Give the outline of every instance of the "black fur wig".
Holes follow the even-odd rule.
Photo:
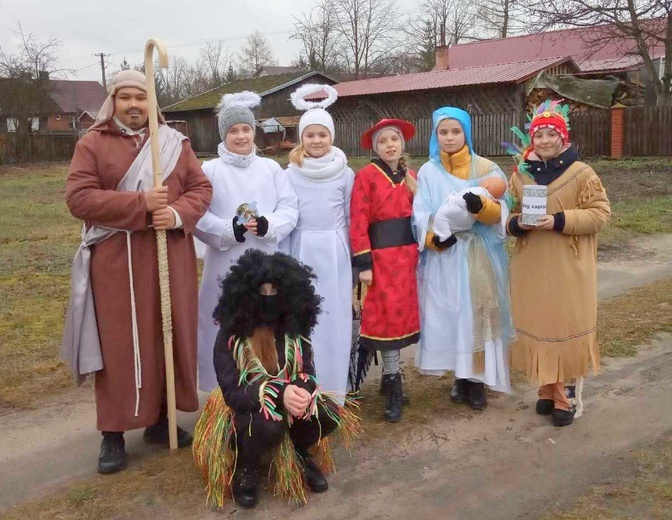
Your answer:
[[[249,337],[260,324],[260,318],[262,310],[262,298],[259,287],[265,283],[272,283],[277,288],[278,318],[277,329],[291,336],[303,335],[308,338],[317,321],[322,299],[316,294],[311,280],[316,278],[311,268],[303,265],[293,258],[282,253],[270,255],[255,249],[250,249],[241,256],[221,283],[222,293],[213,315],[226,336]]]

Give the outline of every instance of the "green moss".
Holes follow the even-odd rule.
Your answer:
[[[193,110],[214,109],[220,101],[224,94],[240,92],[246,90],[258,93],[261,95],[267,92],[308,74],[305,72],[265,76],[257,78],[238,80],[225,84],[217,88],[198,95],[188,99],[163,108],[165,112],[173,112]]]

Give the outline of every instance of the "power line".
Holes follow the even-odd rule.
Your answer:
[[[75,70],[74,72],[79,72],[83,70],[87,69],[91,67],[99,64],[99,62],[97,61],[93,63],[81,68]]]
[[[96,53],[92,55],[97,56],[101,57],[100,58],[100,62],[102,75],[102,83],[104,88],[107,89],[105,71],[105,62],[104,58],[111,55],[100,52],[102,53]]]

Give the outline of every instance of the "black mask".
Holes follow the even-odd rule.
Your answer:
[[[261,301],[260,321],[261,321],[260,325],[273,327],[278,324],[279,317],[277,295],[260,295]]]

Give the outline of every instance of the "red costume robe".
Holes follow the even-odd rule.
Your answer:
[[[157,421],[165,394],[165,378],[156,238],[142,192],[120,192],[115,189],[135,159],[144,140],[124,134],[111,122],[84,135],[77,144],[66,183],[66,201],[72,215],[91,225],[100,225],[122,230],[131,230],[132,264],[142,371],[142,387],[139,393],[139,415],[135,416],[136,392],[134,374],[134,357],[126,234],[119,233],[92,247],[90,274],[99,332],[104,368],[95,373],[95,390],[97,410],[97,426],[99,430],[120,432],[152,425]],[[167,231],[172,310],[176,402],[178,411],[197,411],[199,407],[197,392],[197,265],[191,232],[210,204],[212,188],[187,140],[182,142],[182,152],[172,173],[163,184],[168,187],[168,204],[177,211],[182,221],[182,228]]]
[[[360,337],[360,343],[367,348],[381,350],[400,349],[418,342],[420,333],[416,273],[418,258],[418,247],[412,233],[411,220],[413,195],[407,188],[403,173],[393,173],[383,161],[375,160],[357,173],[352,194],[350,235],[353,254],[353,265],[360,270],[373,269],[373,283],[368,289],[363,307]],[[408,170],[406,174],[416,178],[415,172]]]

